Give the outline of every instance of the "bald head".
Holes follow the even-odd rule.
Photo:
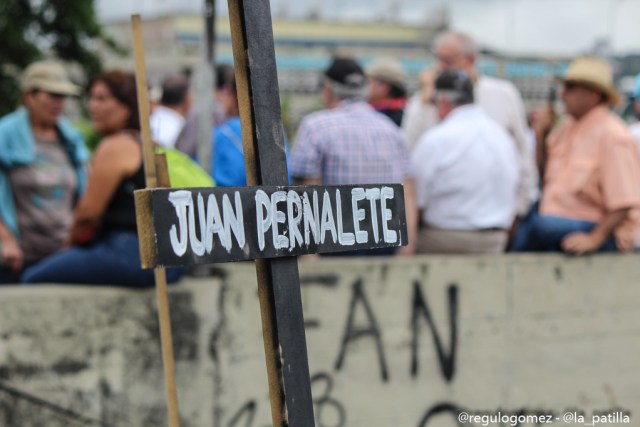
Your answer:
[[[466,71],[471,76],[475,75],[474,65],[477,53],[477,48],[473,39],[465,33],[451,31],[440,34],[434,41],[434,49],[439,69],[444,70],[457,69]]]

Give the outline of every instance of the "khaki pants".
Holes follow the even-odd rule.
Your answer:
[[[424,228],[419,229],[416,253],[464,254],[498,254],[504,252],[507,244],[508,234],[506,230],[453,230],[430,228]]]

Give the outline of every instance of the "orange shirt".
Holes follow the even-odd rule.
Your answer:
[[[640,158],[632,135],[624,123],[604,106],[597,106],[578,121],[568,118],[550,134],[546,141],[547,149],[547,160],[542,197],[540,205],[540,213],[576,219],[599,222],[611,211],[628,207],[635,208],[628,217],[614,232],[619,243],[621,239],[633,239],[639,224],[640,198]]]

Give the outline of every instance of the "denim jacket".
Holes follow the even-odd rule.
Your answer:
[[[31,129],[29,113],[26,108],[22,107],[0,119],[0,219],[16,238],[19,237],[17,217],[12,190],[9,182],[8,173],[11,168],[31,164],[35,159],[36,152],[35,147],[35,140]],[[85,165],[89,158],[89,154],[81,134],[71,126],[67,120],[61,118],[57,125],[57,129],[76,174],[78,183],[76,196],[80,196],[84,191],[87,181]]]

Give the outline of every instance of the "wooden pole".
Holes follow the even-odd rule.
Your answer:
[[[248,185],[288,185],[283,129],[280,109],[270,8],[267,0],[250,1],[228,0],[229,12],[240,114]],[[258,287],[273,427],[314,427],[314,420],[297,260],[295,257],[256,260]]]
[[[169,304],[167,290],[166,273],[164,268],[155,268],[154,272],[161,340],[169,422],[169,427],[180,427],[175,375],[175,368],[173,351]],[[136,76],[136,83],[140,117],[141,133],[143,144],[143,158],[147,188],[155,188],[159,184],[156,171],[156,161],[150,132],[149,117],[150,104],[148,98],[146,71],[144,60],[144,52],[142,38],[140,16],[136,14],[131,17],[132,21]],[[161,175],[168,176],[165,169]],[[169,182],[163,182],[167,187]]]

